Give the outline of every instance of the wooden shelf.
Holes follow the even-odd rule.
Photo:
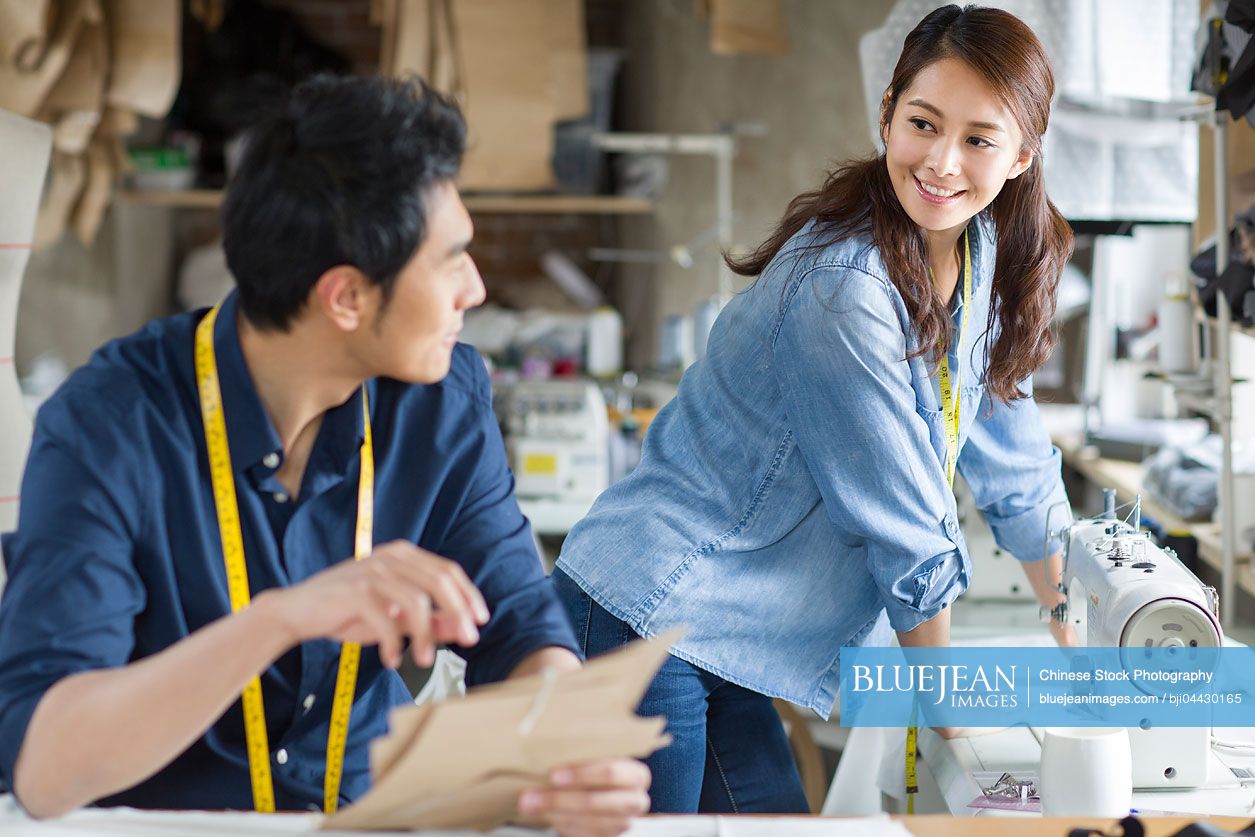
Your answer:
[[[1255,337],[1255,326],[1245,326],[1238,322],[1231,323],[1231,329],[1236,332],[1252,337]]]
[[[655,207],[651,200],[631,197],[594,195],[484,195],[471,194],[463,196],[464,203],[472,213],[489,214],[580,214],[639,215],[651,213]],[[215,209],[220,206],[223,195],[222,190],[195,189],[172,191],[144,190],[121,190],[117,192],[117,199],[130,203],[164,207],[198,209]]]
[[[121,189],[116,192],[116,199],[122,202],[155,206],[200,209],[216,209],[221,203],[223,194],[221,190],[196,189],[188,190],[131,190]]]
[[[1205,313],[1200,305],[1195,304],[1195,322],[1200,325],[1205,325],[1213,334],[1216,328],[1217,318]],[[1243,334],[1248,336],[1255,337],[1255,326],[1247,326],[1242,324],[1235,314],[1233,319],[1231,319],[1230,328],[1231,332]]]
[[[653,202],[643,198],[591,195],[587,196],[567,195],[463,195],[463,201],[470,212],[479,213],[584,214],[639,215],[651,213],[654,208]]]
[[[1221,571],[1223,550],[1220,527],[1217,523],[1189,521],[1157,502],[1143,490],[1143,467],[1137,463],[1101,458],[1091,449],[1084,447],[1078,434],[1059,434],[1052,439],[1063,455],[1065,463],[1077,471],[1088,480],[1102,487],[1115,489],[1122,502],[1131,501],[1136,495],[1142,495],[1142,509],[1163,524],[1170,531],[1187,533],[1197,541],[1199,557],[1215,570]],[[1252,573],[1252,554],[1240,553],[1235,556],[1235,580],[1239,588],[1255,597],[1255,577]]]

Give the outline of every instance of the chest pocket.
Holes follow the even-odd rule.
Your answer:
[[[946,432],[944,411],[933,406],[938,400],[935,391],[927,404],[921,402],[917,388],[916,412],[928,423],[931,443],[939,462],[944,463],[946,458]],[[983,386],[963,387],[961,392],[960,421],[960,450],[969,433],[973,423],[987,405],[983,404],[984,394]]]

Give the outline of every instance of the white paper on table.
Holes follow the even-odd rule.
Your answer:
[[[657,815],[635,820],[624,837],[719,837],[719,825],[716,817],[699,815]],[[759,820],[764,827],[775,825],[775,821]]]
[[[884,737],[884,746],[882,760],[878,768],[877,785],[883,794],[900,802],[905,802],[907,796],[905,787],[906,781],[905,761],[906,747],[906,728],[883,728],[881,732]]]
[[[132,837],[148,835],[164,837],[208,837],[221,834],[258,835],[316,834],[321,837],[362,837],[362,832],[316,832],[321,814],[260,814],[247,812],[147,811],[128,808],[85,808],[53,820],[35,821],[24,814],[10,795],[0,794],[0,834],[28,837]],[[793,817],[769,817],[655,816],[636,820],[626,837],[809,837],[872,837],[878,835],[909,837],[909,832],[887,817],[832,819]],[[536,837],[554,832],[504,826],[491,832],[490,837]],[[447,830],[420,831],[422,837],[485,837],[477,832]]]
[[[219,811],[161,811],[126,808],[83,808],[59,818],[48,820],[33,820],[22,811],[11,795],[0,794],[0,834],[22,837],[137,837],[208,837],[225,834],[266,836],[273,835],[308,834],[320,837],[362,837],[362,832],[337,832],[316,830],[323,815],[315,813],[260,814],[251,812]],[[535,837],[546,832],[504,826],[490,833],[490,837]],[[429,830],[422,832],[423,837],[484,837],[483,833],[461,830]]]
[[[910,837],[910,833],[905,827],[886,816],[841,819],[805,818],[800,817],[772,819],[769,823],[755,818],[719,817],[718,837],[757,837],[769,833],[774,837],[886,837]]]

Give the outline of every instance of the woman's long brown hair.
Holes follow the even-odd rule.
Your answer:
[[[996,226],[997,250],[986,334],[999,324],[1001,330],[991,349],[984,383],[987,391],[1007,404],[1025,396],[1018,385],[1047,360],[1055,343],[1051,327],[1060,272],[1073,251],[1071,228],[1047,197],[1042,171],[1041,138],[1047,127],[1054,83],[1050,62],[1038,39],[1021,20],[1001,10],[950,5],[933,11],[907,36],[882,107],[882,133],[888,128],[900,97],[922,70],[942,58],[959,58],[985,79],[1017,121],[1024,138],[1024,150],[1034,152],[1031,166],[1016,179],[1008,180],[988,208]],[[951,344],[953,327],[948,307],[928,276],[925,236],[897,200],[883,155],[841,164],[818,190],[796,196],[772,235],[747,257],[726,259],[733,272],[758,277],[789,239],[813,217],[827,228],[824,245],[859,232],[870,232],[892,281],[903,298],[919,341],[914,355],[929,354],[935,364]]]

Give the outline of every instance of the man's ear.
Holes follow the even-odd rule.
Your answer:
[[[1026,151],[1020,156],[1012,166],[1007,176],[1007,179],[1013,179],[1018,177],[1030,168],[1036,155],[1031,151]]]
[[[366,319],[370,302],[369,291],[372,285],[360,270],[348,265],[338,265],[327,270],[319,277],[310,293],[310,303],[337,327],[346,332],[355,331]]]

